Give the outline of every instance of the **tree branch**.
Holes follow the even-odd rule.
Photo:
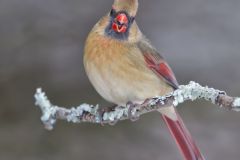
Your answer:
[[[229,110],[240,111],[240,98],[236,98],[228,96],[225,92],[211,88],[203,87],[197,83],[191,82],[187,85],[181,85],[178,89],[171,93],[165,96],[156,97],[148,99],[142,104],[130,104],[130,103],[125,106],[120,106],[101,108],[97,105],[82,104],[74,108],[69,109],[62,107],[56,106],[51,103],[41,88],[38,88],[35,94],[35,104],[41,109],[42,113],[41,119],[46,129],[51,130],[58,119],[64,120],[75,123],[86,122],[104,124],[115,124],[117,121],[135,118],[139,117],[139,116],[156,110],[162,107],[167,107],[171,105],[176,106],[188,100],[204,99],[213,103],[221,107],[227,108]]]

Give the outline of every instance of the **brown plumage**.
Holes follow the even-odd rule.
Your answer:
[[[114,9],[118,11],[124,10],[125,11],[129,13],[129,15],[134,16],[136,15],[138,8],[138,1],[134,0],[115,0],[113,6]]]
[[[123,105],[130,101],[143,101],[147,98],[165,94],[168,92],[173,91],[171,87],[167,85],[155,74],[148,67],[145,63],[144,57],[137,45],[136,46],[137,41],[131,43],[117,40],[103,35],[100,33],[93,30],[90,34],[86,42],[85,50],[84,63],[86,70],[90,80],[100,95],[101,95],[107,100],[111,102],[116,104]],[[135,36],[142,40],[141,32],[133,36]]]
[[[84,64],[86,72],[90,80],[94,87],[101,96],[108,101],[120,105],[126,105],[127,102],[141,103],[148,98],[165,95],[178,87],[178,84],[174,75],[171,69],[167,63],[145,37],[139,29],[135,19],[138,7],[138,0],[115,0],[113,6],[112,10],[97,23],[89,34],[85,44],[84,55]],[[172,107],[167,107],[159,110],[163,115],[164,119],[176,140],[184,156],[187,160],[198,159],[196,158],[203,159],[199,151],[174,108]]]

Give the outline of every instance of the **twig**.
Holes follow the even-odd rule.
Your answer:
[[[204,99],[213,103],[219,106],[235,111],[240,111],[240,98],[236,98],[228,96],[225,92],[211,88],[203,87],[197,83],[191,82],[187,85],[181,85],[178,89],[171,93],[165,96],[156,97],[148,99],[142,104],[134,104],[134,106],[130,105],[123,106],[109,107],[102,109],[97,105],[82,104],[74,108],[69,109],[62,107],[56,106],[51,103],[41,88],[38,88],[34,96],[36,101],[35,104],[41,109],[42,113],[41,119],[46,129],[51,130],[58,119],[66,120],[74,123],[86,122],[104,124],[115,124],[117,121],[122,120],[130,119],[130,117],[138,117],[146,113],[154,111],[162,107],[167,107],[171,105],[176,106],[188,100]]]

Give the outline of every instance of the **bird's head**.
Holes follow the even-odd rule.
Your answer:
[[[105,29],[105,34],[112,37],[120,40],[124,40],[128,39],[130,30],[134,22],[138,7],[138,0],[114,0],[114,3],[110,12],[109,17],[108,23]]]
[[[111,11],[110,15],[111,19],[110,23],[111,29],[112,30],[116,32],[117,33],[121,34],[121,33],[123,34],[127,32],[130,26],[134,19],[134,18],[129,16],[125,11],[115,12],[117,11],[113,8]]]

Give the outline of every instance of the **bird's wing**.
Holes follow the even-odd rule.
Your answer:
[[[175,89],[179,88],[178,87],[178,83],[173,72],[167,63],[163,58],[150,43],[149,41],[144,38],[142,41],[138,42],[138,46],[143,55],[147,66],[156,74],[160,77],[162,78],[170,85]]]

